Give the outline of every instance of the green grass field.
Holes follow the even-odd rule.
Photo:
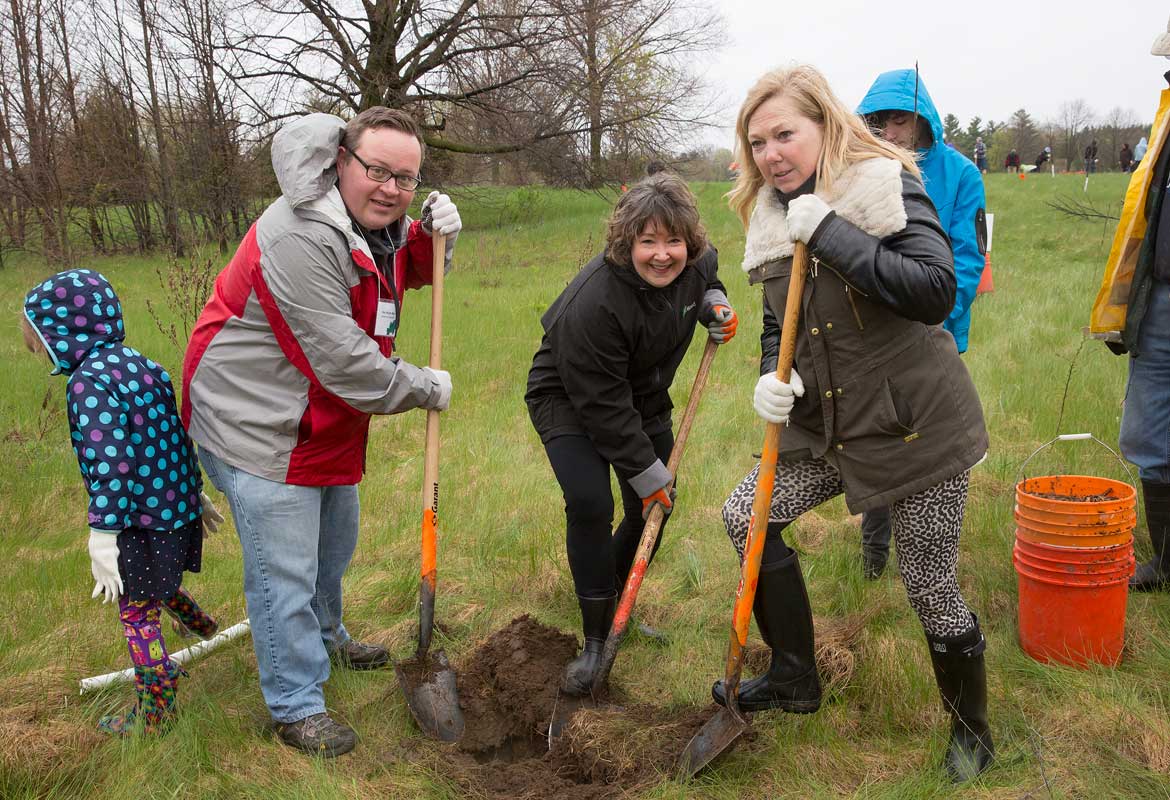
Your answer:
[[[128,686],[79,697],[78,679],[129,665],[114,609],[90,600],[84,497],[61,404],[65,383],[22,349],[16,318],[25,290],[49,271],[39,262],[14,259],[0,275],[0,309],[11,315],[0,339],[0,669],[0,798],[454,798],[462,795],[447,778],[398,755],[419,740],[392,673],[336,673],[326,688],[328,704],[362,736],[358,751],[335,762],[314,761],[273,742],[248,640],[237,641],[194,665],[180,689],[181,719],[165,738],[110,741],[93,731],[98,717],[130,701]],[[967,363],[980,392],[992,440],[989,458],[974,470],[960,562],[960,581],[987,634],[992,719],[999,763],[961,796],[1017,798],[1170,797],[1170,595],[1131,597],[1122,666],[1082,671],[1036,664],[1016,644],[1016,578],[1011,564],[1013,489],[1022,460],[1057,433],[1091,431],[1107,443],[1116,442],[1126,362],[1082,337],[1112,235],[1111,225],[1068,218],[1046,204],[1061,195],[1082,199],[1082,177],[987,177],[988,207],[995,215],[994,292],[977,300]],[[443,426],[438,642],[456,662],[515,616],[531,611],[544,622],[577,633],[578,614],[565,558],[560,494],[522,402],[527,369],[540,339],[539,315],[601,242],[610,198],[525,188],[457,197],[466,226],[446,289],[444,365],[453,375],[456,392]],[[758,715],[757,738],[687,785],[665,778],[639,798],[947,797],[957,793],[939,768],[947,733],[921,630],[893,568],[876,584],[860,578],[858,524],[838,499],[794,525],[820,633],[854,629],[840,649],[828,699],[815,716]],[[710,682],[721,673],[738,565],[718,518],[723,499],[752,465],[764,433],[750,400],[757,373],[760,298],[740,271],[743,234],[721,198],[727,184],[697,186],[712,241],[720,248],[723,279],[741,318],[740,335],[718,354],[683,465],[678,509],[638,602],[641,616],[671,634],[666,649],[635,639],[624,647],[611,678],[633,698],[665,707],[707,704]],[[412,413],[374,422],[363,494],[362,537],[347,579],[346,626],[359,638],[384,642],[398,658],[413,652],[424,416]],[[145,300],[161,300],[154,258],[120,257],[93,261],[122,294],[130,343],[179,373],[182,352],[156,329]],[[204,571],[186,584],[225,624],[245,617],[239,545],[229,525],[206,542]],[[1125,476],[1117,461],[1091,442],[1050,447],[1029,465],[1029,473],[1070,472]],[[429,292],[407,295],[399,347],[405,359],[423,364],[428,352]],[[1086,197],[1116,213],[1126,176],[1097,175]],[[675,406],[684,404],[702,344],[699,336],[676,380]],[[1149,547],[1140,522],[1140,555]]]

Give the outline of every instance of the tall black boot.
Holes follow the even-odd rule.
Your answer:
[[[589,598],[578,596],[582,617],[582,625],[584,636],[584,645],[581,654],[567,665],[564,672],[561,688],[567,695],[584,696],[590,693],[592,683],[599,667],[605,641],[608,636],[617,604],[617,593],[608,597],[598,598]]]
[[[989,766],[994,756],[994,748],[987,717],[987,692],[984,653],[986,643],[976,620],[976,626],[970,631],[955,637],[939,637],[927,636],[933,668],[944,706],[952,718],[952,728],[944,765],[954,782],[963,782],[974,778]]]
[[[888,562],[891,531],[890,509],[886,506],[863,513],[861,522],[863,575],[867,580],[875,580],[882,575]]]
[[[821,699],[821,690],[815,658],[813,621],[808,597],[796,551],[789,549],[783,560],[761,566],[753,609],[764,641],[772,650],[771,665],[765,674],[741,683],[739,693],[739,707],[745,711],[777,709],[793,713],[810,713],[818,710]],[[722,680],[712,686],[712,695],[716,703],[727,704]]]
[[[1129,589],[1142,592],[1163,589],[1170,585],[1170,503],[1170,484],[1142,480],[1142,485],[1147,524],[1154,554],[1151,560],[1138,565],[1129,582]]]

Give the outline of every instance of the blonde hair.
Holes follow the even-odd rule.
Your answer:
[[[763,103],[777,96],[789,96],[799,113],[819,126],[822,134],[822,147],[817,161],[816,182],[818,191],[831,192],[835,181],[849,166],[870,158],[893,158],[902,163],[903,167],[919,177],[920,172],[911,154],[875,136],[861,117],[853,113],[835,96],[823,75],[811,65],[799,65],[771,71],[762,76],[750,90],[738,113],[736,124],[737,154],[740,170],[736,183],[727,196],[730,205],[746,229],[758,192],[765,182],[753,158],[747,131],[751,118]]]

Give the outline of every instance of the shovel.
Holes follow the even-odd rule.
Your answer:
[[[439,411],[428,410],[426,424],[421,551],[420,609],[418,649],[411,659],[395,665],[395,671],[412,715],[424,733],[442,741],[455,741],[463,734],[464,722],[458,699],[455,674],[442,650],[429,653],[433,631],[437,568],[437,532],[439,495],[438,472],[439,448]],[[445,264],[445,236],[435,232],[432,237],[433,256],[432,279],[432,311],[429,366],[433,369],[440,369],[443,284]]]
[[[662,506],[656,503],[647,518],[636,554],[603,649],[601,664],[591,686],[591,691],[595,696],[607,680],[616,657],[617,650],[626,632],[638,593],[648,567],[651,555],[665,516]],[[668,470],[672,476],[676,475],[696,413],[699,400],[704,389],[718,344],[708,338],[700,363],[667,466]]]
[[[758,473],[740,580],[733,609],[733,620],[726,662],[725,677],[726,706],[707,722],[690,741],[679,759],[678,774],[681,779],[689,778],[730,747],[750,726],[750,719],[738,707],[738,693],[747,636],[757,584],[775,478],[782,428],[780,424],[768,422]],[[807,264],[807,251],[804,243],[796,242],[790,277],[776,375],[782,382],[789,383],[796,342],[797,328]]]

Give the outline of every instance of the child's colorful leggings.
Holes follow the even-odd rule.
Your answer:
[[[133,729],[137,719],[141,719],[143,730],[148,733],[161,733],[175,713],[177,680],[182,671],[177,665],[170,661],[159,624],[163,603],[158,600],[132,601],[124,595],[119,599],[119,613],[131,658],[134,665],[134,678],[137,700],[133,709],[125,713],[103,717],[98,724],[99,729],[114,735],[125,735]]]
[[[184,627],[190,632],[205,640],[211,638],[218,630],[218,624],[216,620],[205,612],[201,608],[194,598],[180,587],[173,595],[164,602],[165,610],[169,613]]]
[[[131,659],[135,667],[153,667],[167,662],[168,655],[161,631],[160,620],[162,603],[158,600],[133,601],[123,595],[119,600],[120,619],[122,623]]]

